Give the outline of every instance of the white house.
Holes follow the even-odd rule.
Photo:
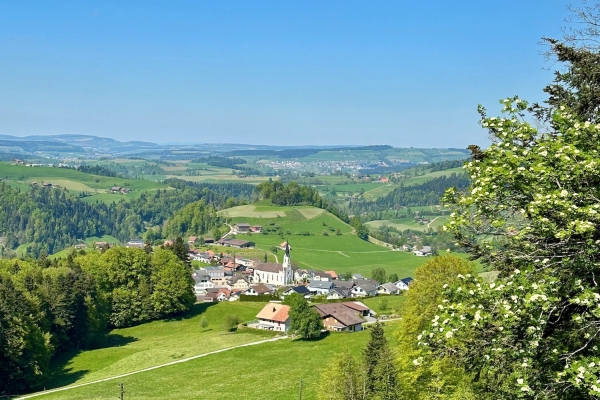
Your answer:
[[[404,278],[394,283],[394,285],[398,287],[399,290],[408,290],[409,288],[409,286],[413,280],[413,278],[409,277],[405,278]]]
[[[350,297],[350,290],[345,288],[339,287],[334,287],[334,288],[330,290],[326,297],[328,300],[331,299],[339,299],[346,298]]]
[[[289,330],[290,324],[289,312],[290,308],[289,306],[276,303],[269,303],[255,316],[259,321],[258,328],[262,329],[286,332]]]
[[[209,275],[206,271],[200,270],[196,270],[192,275],[194,282],[194,290],[196,294],[205,294],[208,289],[212,289],[216,285],[212,281]]]
[[[375,296],[377,295],[377,286],[371,283],[366,281],[361,282],[356,284],[351,290],[352,297],[356,297]]]
[[[378,294],[391,294],[395,295],[399,293],[400,290],[395,284],[391,283],[385,283],[381,285],[380,285],[378,289],[377,290]]]
[[[429,256],[432,254],[432,250],[430,246],[423,246],[421,249],[417,250],[418,249],[413,250],[413,254],[417,256]]]
[[[323,271],[315,271],[313,276],[312,280],[323,281],[332,281],[332,277],[330,274]]]
[[[309,283],[308,287],[309,291],[318,295],[327,295],[334,287],[335,286],[333,282],[327,281],[323,281],[313,280]]]

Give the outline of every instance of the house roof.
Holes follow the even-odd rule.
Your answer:
[[[410,277],[408,277],[406,278],[400,279],[400,281],[407,285],[409,285],[414,279]]]
[[[271,289],[265,285],[263,284],[257,284],[252,286],[248,289],[253,289],[256,293],[261,294],[271,293]]]
[[[236,223],[235,226],[242,227],[249,227],[251,226],[247,223],[241,222],[240,223]]]
[[[366,281],[362,281],[364,282],[357,283],[357,287],[358,287],[362,288],[365,292],[369,292],[376,291],[377,289],[376,285],[373,285],[373,284]]]
[[[349,289],[341,287],[334,287],[329,293],[334,292],[341,296],[342,297],[348,297],[349,295]]]
[[[313,280],[309,283],[308,288],[311,289],[329,289],[333,287],[333,282],[327,281],[319,281]]]
[[[289,306],[275,303],[268,303],[256,316],[256,318],[261,319],[269,320],[279,322],[286,322],[289,318],[289,312],[290,308]]]
[[[335,271],[331,270],[329,271],[323,271],[327,274],[331,276],[331,278],[336,279],[338,278],[338,274]]]
[[[353,281],[342,281],[336,280],[334,284],[337,287],[348,289],[350,289],[356,285],[357,284]]]
[[[251,227],[254,228],[261,228],[262,230],[262,226],[258,225],[254,225],[254,226]]]
[[[290,290],[299,294],[304,295],[308,294],[310,293],[309,289],[305,286],[299,285],[300,286],[292,287],[288,290]]]
[[[188,240],[188,242],[195,242],[197,239],[197,237],[195,236],[190,236]]]
[[[317,304],[313,307],[318,311],[322,318],[328,317],[332,317],[340,323],[345,326],[356,325],[364,322],[364,319],[354,310],[349,308],[344,305],[346,303],[333,303],[329,304]]]
[[[277,273],[281,271],[283,271],[283,266],[284,265],[276,263],[269,262],[265,263],[261,263],[257,265],[254,269],[256,271],[262,271],[266,272]]]
[[[331,279],[332,277],[331,275],[323,271],[315,271],[314,274],[314,276],[317,276]]]
[[[337,303],[343,305],[345,305],[344,306],[352,309],[358,311],[368,311],[372,310],[361,302],[344,302],[342,303]]]
[[[360,275],[362,274],[357,273],[355,274],[353,274],[353,278],[356,279],[364,279],[364,276]]]
[[[382,287],[386,289],[387,291],[392,292],[398,291],[398,287],[392,283],[385,283],[379,286]]]

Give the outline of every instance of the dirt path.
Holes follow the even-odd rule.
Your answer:
[[[441,217],[442,216],[438,216],[436,217],[428,223],[427,228],[429,228],[432,223],[437,219]]]
[[[15,399],[27,399],[57,392],[64,391],[94,384],[104,382],[129,376],[136,374],[153,370],[189,361],[210,355],[227,351],[238,348],[252,346],[276,341],[284,339],[287,339],[287,336],[278,337],[239,345],[210,352],[194,356],[163,364],[135,371],[115,376],[89,382],[43,391],[18,397]]]

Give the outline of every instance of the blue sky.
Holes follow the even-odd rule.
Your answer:
[[[386,144],[403,147],[464,147],[471,143],[486,144],[487,134],[478,125],[477,103],[485,105],[491,114],[499,110],[498,99],[517,94],[532,101],[545,99],[542,89],[552,78],[552,69],[558,67],[541,57],[541,36],[560,37],[567,11],[565,0],[489,1],[306,1],[53,1],[0,1],[0,134],[89,134],[125,140],[275,144],[279,145]]]

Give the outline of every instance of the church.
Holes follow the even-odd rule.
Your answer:
[[[294,275],[291,264],[290,255],[290,249],[289,244],[286,244],[283,264],[273,263],[264,263],[260,264],[254,268],[253,277],[253,283],[259,283],[268,284],[276,286],[283,286],[292,285],[294,282]]]

